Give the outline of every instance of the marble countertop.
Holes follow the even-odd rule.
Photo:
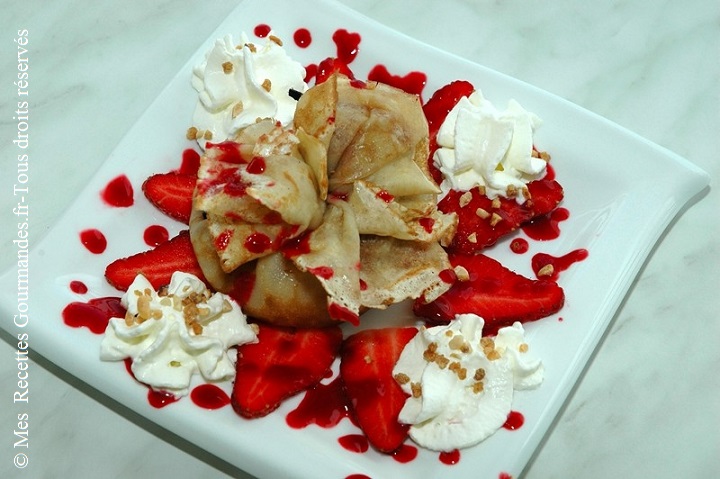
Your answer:
[[[684,157],[709,173],[714,185],[672,223],[642,269],[580,381],[525,472],[525,479],[636,477],[719,477],[720,421],[719,275],[720,255],[720,134],[720,4],[714,0],[577,2],[569,0],[541,1],[341,0],[346,5],[408,35],[547,90],[599,114]],[[4,224],[14,225],[12,189],[15,151],[10,141],[14,136],[15,31],[27,28],[30,40],[32,121],[32,236],[39,240],[154,98],[238,1],[201,1],[114,2],[103,0],[63,2],[8,2],[3,6],[0,80],[1,134],[0,217]],[[93,477],[124,478],[147,477],[209,478],[249,476],[107,400],[104,396],[35,354],[32,363],[32,464],[22,472],[13,467],[10,456],[14,417],[0,405],[0,419],[5,437],[0,455],[0,477]],[[6,401],[17,374],[14,341],[5,334],[0,342],[0,396]],[[1,228],[0,238],[5,246],[14,238],[14,228]],[[13,265],[13,257],[1,256],[1,269]]]

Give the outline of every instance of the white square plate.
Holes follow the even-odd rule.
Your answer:
[[[685,160],[585,110],[521,82],[409,39],[329,0],[296,0],[290,5],[280,0],[246,0],[225,20],[145,112],[45,239],[32,251],[31,320],[27,328],[34,350],[120,403],[217,456],[258,477],[343,478],[359,473],[375,479],[390,477],[496,478],[502,473],[519,475],[565,400],[658,237],[682,207],[710,182],[706,174]],[[437,453],[421,450],[417,458],[405,464],[375,452],[353,453],[340,447],[338,437],[358,431],[347,419],[331,430],[313,426],[293,430],[285,424],[285,415],[299,403],[299,395],[266,418],[249,421],[238,417],[229,406],[213,412],[199,408],[187,398],[159,410],[148,405],[145,388],[132,380],[121,363],[103,363],[97,358],[101,336],[64,325],[60,313],[69,302],[120,294],[103,280],[104,267],[114,259],[147,249],[141,234],[148,225],[161,224],[173,235],[184,227],[156,211],[143,197],[139,187],[148,175],[178,168],[182,151],[192,145],[183,136],[190,123],[196,96],[190,85],[191,71],[217,37],[245,32],[251,37],[257,24],[269,24],[294,58],[306,65],[337,54],[331,36],[340,27],[362,36],[359,53],[351,68],[362,79],[375,64],[384,64],[391,73],[425,72],[428,79],[423,95],[426,100],[440,86],[457,79],[469,80],[499,107],[512,97],[544,120],[535,140],[539,148],[551,154],[558,179],[567,193],[563,205],[572,216],[561,224],[562,234],[557,240],[530,243],[530,251],[522,256],[511,252],[506,238],[487,252],[524,275],[531,276],[530,259],[537,251],[559,256],[580,248],[588,249],[589,257],[561,274],[559,282],[566,292],[566,304],[560,314],[527,325],[529,343],[545,363],[546,380],[538,390],[517,393],[513,408],[525,416],[525,425],[516,431],[502,430],[476,447],[462,451],[457,465],[443,465]],[[108,181],[120,174],[127,174],[135,189],[135,204],[129,208],[112,208],[102,203],[99,194]],[[1,325],[13,335],[18,329],[11,320],[17,312],[17,269],[12,269],[0,277]],[[98,256],[90,253],[79,243],[80,230],[97,227],[109,239],[106,251]],[[308,48],[298,48],[292,41],[292,33],[303,26],[311,32],[313,40]],[[90,287],[86,295],[73,294],[68,285],[76,279]],[[401,307],[374,314],[380,318],[399,314],[407,317],[407,308]]]

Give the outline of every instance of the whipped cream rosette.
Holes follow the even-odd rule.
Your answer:
[[[199,278],[186,273],[175,271],[168,286],[156,291],[148,279],[141,275],[137,276],[121,299],[122,305],[128,310],[125,318],[110,318],[100,349],[100,359],[107,361],[118,361],[128,358],[132,359],[131,371],[136,378],[154,389],[170,392],[179,396],[187,395],[193,375],[200,374],[205,381],[223,381],[231,378],[235,373],[234,354],[229,353],[231,347],[257,341],[256,326],[248,324],[245,316],[238,305],[221,293],[212,293]]]
[[[440,271],[452,268],[441,245],[450,242],[458,222],[454,214],[444,214],[436,209],[437,187],[427,169],[428,129],[418,97],[376,82],[362,83],[336,74],[327,81],[306,91],[297,104],[293,126],[287,127],[269,118],[240,130],[233,141],[209,146],[201,161],[191,220],[191,237],[205,275],[215,288],[239,298],[246,314],[277,324],[301,326],[319,325],[343,320],[356,323],[360,314],[369,308],[380,308],[408,298],[424,297],[431,301],[451,286],[440,279]]]
[[[198,93],[198,100],[194,114],[192,135],[204,150],[208,141],[215,143],[230,139],[242,128],[254,123],[257,117],[271,117],[285,125],[291,124],[296,101],[287,94],[290,88],[302,94],[308,86],[304,81],[305,69],[301,64],[290,57],[282,46],[280,39],[270,33],[263,44],[252,44],[244,33],[237,44],[231,35],[216,40],[212,48],[207,53],[203,62],[193,68],[192,85]]]

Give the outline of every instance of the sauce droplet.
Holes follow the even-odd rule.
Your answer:
[[[457,464],[460,460],[460,451],[456,449],[455,450],[446,452],[441,452],[439,455],[439,459],[441,463],[448,465],[453,465]]]
[[[257,37],[262,38],[264,38],[270,34],[271,28],[269,25],[265,24],[257,24],[254,29],[254,33]]]
[[[381,190],[376,193],[376,197],[382,201],[386,203],[390,203],[394,200],[394,196],[387,191],[385,190]]]
[[[151,225],[144,230],[143,236],[144,242],[149,246],[154,247],[166,242],[169,240],[169,234],[168,230],[164,227],[160,225]]]
[[[519,412],[515,411],[511,411],[508,415],[506,421],[502,427],[509,430],[516,430],[522,427],[524,423],[524,416]]]
[[[400,463],[408,463],[412,461],[416,458],[418,454],[418,450],[415,446],[407,444],[402,444],[397,450],[392,453],[392,456],[394,460]]]
[[[265,159],[261,156],[254,156],[250,162],[247,167],[247,172],[253,174],[262,174],[266,168],[266,164]]]
[[[103,190],[101,194],[102,199],[109,205],[115,207],[128,207],[133,205],[134,201],[133,187],[127,176],[123,174],[110,181]]]
[[[148,401],[151,406],[158,409],[162,408],[179,400],[179,398],[169,392],[165,391],[157,391],[149,388],[147,396]]]
[[[71,291],[77,294],[84,294],[88,292],[88,288],[83,282],[76,280],[70,282],[69,287]]]
[[[94,254],[100,254],[104,252],[107,246],[107,241],[103,233],[96,229],[87,229],[80,232],[80,240],[87,250]]]
[[[510,250],[517,254],[522,254],[526,253],[529,249],[529,245],[528,241],[523,238],[514,238],[510,244]]]
[[[310,31],[305,28],[300,28],[295,31],[293,35],[293,39],[296,45],[301,48],[306,48],[310,45],[312,41],[312,37]]]
[[[262,233],[256,232],[247,237],[244,243],[245,248],[252,253],[259,254],[269,250],[272,245],[272,240],[266,235]]]
[[[357,453],[365,453],[369,448],[369,443],[367,439],[364,435],[360,434],[350,434],[338,438],[339,444],[346,450]]]
[[[219,409],[230,404],[230,398],[227,393],[217,386],[213,384],[203,384],[194,388],[191,392],[190,397],[193,403],[204,409],[214,410]]]

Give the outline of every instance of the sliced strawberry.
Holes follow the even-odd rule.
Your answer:
[[[561,309],[564,303],[564,293],[561,287],[553,281],[544,279],[537,280],[529,279],[510,270],[497,261],[482,254],[472,255],[450,254],[449,258],[452,266],[462,266],[468,271],[470,279],[466,281],[457,280],[448,291],[431,303],[426,304],[417,299],[413,308],[416,315],[438,322],[447,322],[453,319],[457,314],[474,313],[484,318],[486,326],[484,333],[495,334],[499,328],[510,325],[516,321],[525,322],[539,319],[555,313]]]
[[[452,191],[439,203],[439,209],[446,213],[456,212],[459,217],[458,229],[450,249],[468,254],[476,253],[494,244],[501,238],[534,218],[550,213],[563,199],[563,190],[550,173],[546,177],[528,184],[531,199],[520,206],[514,199],[499,198],[501,204],[494,203],[475,189],[471,190],[471,198],[469,204],[464,192]],[[429,124],[430,149],[428,164],[431,173],[438,184],[442,182],[442,174],[434,164],[433,157],[438,147],[436,140],[437,133],[449,113],[462,98],[471,94],[475,87],[467,81],[454,81],[437,90],[424,106],[423,110]]]
[[[169,283],[172,275],[176,270],[192,274],[203,280],[204,276],[197,261],[190,239],[189,232],[186,230],[181,232],[176,236],[168,241],[159,245],[153,249],[114,261],[106,267],[105,276],[108,282],[117,289],[125,292],[138,274],[143,274],[156,289]]]
[[[554,180],[542,179],[528,183],[528,190],[532,198],[521,205],[515,199],[499,197],[494,203],[476,188],[467,193],[452,190],[440,202],[437,208],[446,213],[457,212],[459,219],[457,231],[449,250],[468,254],[472,254],[496,243],[499,239],[517,229],[523,224],[554,210],[562,200],[564,195],[561,185]]]
[[[188,225],[192,207],[192,199],[196,181],[196,177],[192,175],[173,172],[151,175],[142,185],[142,190],[149,201],[161,211],[171,217]]]
[[[404,347],[418,333],[415,327],[365,330],[354,334],[345,340],[341,353],[340,374],[344,383],[344,389],[350,401],[357,423],[366,435],[369,442],[380,452],[391,453],[401,446],[407,437],[409,426],[399,423],[398,416],[406,400],[407,396],[393,378],[392,371]]]
[[[237,371],[231,400],[234,410],[243,417],[252,418],[265,416],[280,406],[282,401],[318,383],[326,376],[342,344],[342,333],[339,327],[303,329],[285,328],[263,324],[259,326],[258,343],[246,344],[238,347],[237,364]]]

